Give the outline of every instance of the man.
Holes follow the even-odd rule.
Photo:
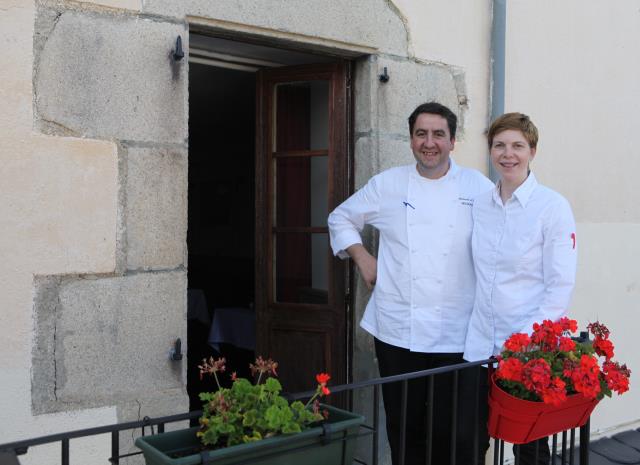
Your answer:
[[[471,226],[471,207],[475,196],[491,189],[494,185],[479,172],[457,166],[449,156],[454,148],[457,118],[451,110],[435,101],[419,105],[409,117],[410,144],[416,163],[387,170],[377,175],[330,214],[328,222],[332,249],[339,258],[352,257],[368,288],[373,290],[360,326],[374,336],[376,354],[381,377],[461,363],[467,326],[473,305],[475,281],[470,248]],[[425,378],[409,382],[405,459],[405,464],[424,463],[426,455],[426,383]],[[432,464],[450,464],[451,375],[435,376],[432,458]],[[387,420],[387,432],[394,463],[399,459],[401,384],[383,384],[383,398]],[[377,259],[363,247],[360,234],[366,223],[378,229],[380,237]]]

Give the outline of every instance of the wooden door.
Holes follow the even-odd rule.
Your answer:
[[[256,211],[256,284],[257,354],[275,359],[279,364],[279,376],[286,392],[296,392],[315,388],[315,373],[326,372],[332,376],[332,384],[340,384],[348,381],[349,313],[346,295],[347,264],[333,257],[330,251],[327,224],[327,214],[348,195],[350,100],[349,87],[350,71],[349,62],[339,61],[334,63],[269,69],[258,72],[257,91]]]

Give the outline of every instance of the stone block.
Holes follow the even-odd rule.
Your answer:
[[[164,142],[184,144],[187,138],[187,63],[184,59],[176,64],[171,56],[177,36],[181,34],[185,47],[188,47],[188,35],[185,25],[128,15],[66,10],[57,10],[52,15],[51,10],[39,8],[34,39],[34,82],[36,118],[37,127],[45,133],[109,139]]]
[[[371,177],[379,171],[378,148],[373,138],[369,136],[357,138],[354,145],[354,162],[355,168],[354,173],[355,177],[354,182],[355,189],[358,189],[365,185]]]
[[[207,0],[144,0],[143,12],[164,15],[170,15],[181,19],[188,15],[193,17],[216,20],[225,23],[228,29],[230,23],[261,28],[255,32],[265,35],[265,29],[290,34],[299,35],[298,40],[304,42],[306,36],[311,41],[326,39],[346,48],[351,44],[375,48],[383,52],[406,56],[407,50],[407,31],[399,13],[392,3],[386,0],[306,0],[298,1],[276,0],[268,5],[268,14],[265,14],[265,4],[260,2],[248,2],[244,0],[213,1]]]
[[[127,269],[167,269],[177,267],[185,263],[187,226],[187,182],[188,158],[187,151],[179,149],[126,147],[126,160],[125,225]]]
[[[378,88],[377,102],[378,114],[378,125],[377,130],[384,134],[391,133],[405,136],[409,135],[407,120],[412,111],[419,105],[428,101],[436,101],[447,106],[458,115],[459,121],[464,121],[462,112],[466,105],[460,105],[458,90],[464,88],[461,78],[457,70],[440,64],[429,64],[421,63],[411,60],[398,60],[380,56],[377,62],[377,74],[381,74],[385,66],[391,79],[385,84],[381,84]]]
[[[34,351],[32,392],[34,414],[119,404],[136,399],[153,397],[154,393],[172,390],[182,390],[186,382],[185,372],[186,360],[178,362],[169,360],[169,352],[177,337],[181,338],[186,353],[186,271],[140,273],[122,277],[86,278],[62,278],[55,289],[46,278],[40,287],[36,281],[36,333],[36,348],[47,342],[52,343],[52,351],[38,353]]]
[[[119,404],[117,409],[119,422],[139,421],[146,417],[153,418],[189,412],[189,400],[185,390],[181,389],[172,389],[167,391],[149,392],[142,392],[138,398]],[[134,443],[140,430],[138,430],[132,436],[131,431],[124,431],[120,433],[120,454],[128,454],[138,451]],[[165,432],[189,428],[189,421],[181,421],[165,424]],[[124,465],[141,465],[145,463],[139,455],[122,459],[120,463]],[[146,428],[146,434],[150,434],[150,428]],[[157,431],[155,426],[153,431]]]
[[[410,146],[410,141],[407,129],[407,134],[400,135],[390,134],[380,135],[378,140],[379,148],[379,170],[383,171],[392,167],[407,165],[415,162]]]
[[[356,134],[365,134],[370,133],[375,123],[377,89],[379,82],[376,75],[377,67],[377,57],[373,55],[366,58],[355,61],[355,67],[354,74],[355,78],[354,83],[355,90],[354,95],[354,127]]]
[[[408,135],[388,134],[379,134],[375,133],[368,137],[361,137],[356,140],[355,145],[355,187],[360,188],[374,175],[392,167],[405,165],[414,162],[414,159],[410,147],[410,143]]]

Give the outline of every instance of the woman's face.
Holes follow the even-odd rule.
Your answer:
[[[535,157],[536,150],[531,147],[521,131],[517,130],[505,130],[495,135],[492,144],[490,152],[492,162],[494,167],[499,174],[503,183],[507,183],[513,185],[520,185],[527,178],[529,162]]]

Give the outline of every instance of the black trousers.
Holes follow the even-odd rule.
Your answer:
[[[516,460],[515,465],[548,465],[550,462],[550,450],[547,437],[532,442],[520,445],[514,445],[513,450]],[[536,459],[536,444],[538,445],[537,460]]]
[[[455,378],[451,372],[434,376],[433,407],[433,420],[431,432],[431,465],[463,465],[484,464],[484,457],[489,443],[486,431],[487,390],[486,371],[482,373],[479,366],[458,371],[458,405],[456,419],[456,432],[452,434],[453,383]],[[427,378],[419,378],[408,382],[407,414],[406,419],[405,465],[422,465],[426,463],[427,445],[427,391],[428,387]],[[381,377],[389,376],[451,365],[463,362],[462,353],[420,353],[390,345],[376,339],[375,346]],[[401,412],[402,382],[387,383],[382,386],[383,399],[386,415],[387,434],[392,454],[392,463],[398,465],[400,456]],[[483,428],[478,428],[479,418],[484,418]]]

